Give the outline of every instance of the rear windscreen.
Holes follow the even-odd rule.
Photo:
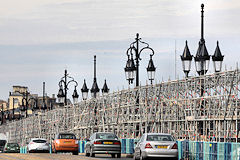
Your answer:
[[[46,143],[46,140],[33,140],[33,142],[38,143]]]
[[[174,141],[173,137],[169,135],[148,135],[147,137],[147,141]]]
[[[59,139],[76,139],[75,135],[71,134],[60,134],[59,137]]]
[[[16,143],[8,143],[7,146],[10,147],[18,147],[20,146]]]
[[[107,133],[97,133],[96,135],[96,139],[108,139],[109,141],[109,139],[113,140],[117,140],[118,138],[115,134]]]

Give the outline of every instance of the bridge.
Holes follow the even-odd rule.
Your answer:
[[[152,85],[140,86],[136,88],[123,90],[115,92],[99,97],[83,101],[73,105],[69,105],[42,113],[41,115],[33,116],[24,119],[8,122],[0,127],[0,133],[6,134],[10,142],[17,142],[24,146],[31,138],[40,137],[50,140],[59,132],[74,132],[81,141],[88,137],[94,132],[98,131],[105,132],[113,132],[117,134],[119,138],[139,138],[144,132],[159,132],[170,133],[177,139],[186,139],[200,141],[212,141],[221,142],[233,141],[238,142],[240,123],[240,105],[239,101],[240,91],[240,73],[238,69],[236,70],[228,71],[195,77],[191,77],[178,80],[171,80]]]

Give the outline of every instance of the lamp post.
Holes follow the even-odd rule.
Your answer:
[[[1,110],[1,126],[3,124],[4,114],[3,108],[3,104],[2,103]]]
[[[97,83],[96,72],[96,55],[94,55],[94,75],[93,84],[91,90],[90,90],[92,98],[94,98],[98,97],[100,89],[99,88]],[[87,100],[88,96],[88,93],[89,89],[87,87],[85,79],[84,78],[84,82],[81,90],[82,94],[82,98],[83,100]],[[102,94],[105,95],[109,92],[109,89],[106,82],[106,78],[105,81],[105,82],[102,89],[100,90],[102,90]]]
[[[78,84],[74,79],[74,78],[69,76],[67,72],[67,71],[66,69],[64,75],[59,82],[59,91],[57,97],[59,98],[59,102],[62,103],[64,103],[64,105],[67,105],[67,95],[68,85],[72,82],[76,83],[75,84],[75,88],[72,96],[73,98],[73,103],[77,103],[77,102],[79,95],[77,93],[76,86],[77,88]],[[68,82],[68,78],[70,79]]]
[[[201,7],[201,37],[196,55],[194,58],[195,62],[196,71],[200,76],[206,74],[209,68],[210,56],[208,53],[205,43],[204,34],[204,4],[202,4]],[[186,77],[188,77],[188,73],[190,72],[191,66],[192,56],[189,50],[188,45],[186,40],[186,44],[182,55],[181,56],[182,63],[184,74],[185,72]],[[217,40],[217,47],[216,47],[214,55],[212,57],[213,64],[215,72],[220,72],[222,68],[222,64],[223,58],[224,57],[221,53],[219,46],[219,42]]]
[[[37,99],[33,97],[30,97],[29,94],[31,94],[27,91],[23,93],[22,92],[23,97],[22,102],[22,106],[23,104],[22,110],[25,111],[26,119],[28,116],[28,108],[29,104],[33,99],[35,103],[35,108],[37,108]]]
[[[129,84],[133,83],[134,78],[136,78],[136,86],[139,86],[139,62],[141,59],[140,54],[141,56],[142,51],[147,50],[151,50],[149,63],[147,69],[148,74],[148,78],[151,82],[151,85],[155,77],[155,73],[156,69],[153,62],[152,57],[154,54],[154,50],[151,48],[150,48],[148,43],[141,41],[141,38],[139,38],[139,34],[137,32],[135,40],[133,43],[131,43],[129,48],[128,48],[126,53],[128,58],[126,65],[125,69],[124,67],[126,78],[127,81],[128,79]],[[139,48],[139,43],[146,45],[145,47],[141,48]],[[135,58],[133,58],[134,52],[133,54],[133,50],[135,53]],[[135,59],[135,63],[134,61]],[[136,66],[135,64],[136,62]]]
[[[91,94],[93,98],[96,98],[99,94],[100,89],[98,88],[96,74],[96,55],[94,55],[94,76],[93,83],[92,87],[90,91],[91,91]]]
[[[204,34],[204,4],[201,4],[201,40],[200,38],[198,49],[196,54],[194,58],[195,62],[196,72],[201,76],[206,74],[209,68],[210,56],[208,53],[205,43]],[[183,68],[183,70],[187,78],[191,68],[192,54],[191,56],[186,40],[186,44],[183,53],[181,57]],[[215,72],[220,72],[222,68],[222,65],[223,57],[220,50],[218,40],[217,43],[217,47],[216,47],[214,55],[212,57],[213,64]],[[201,84],[200,85],[200,97],[203,97],[204,95],[204,80],[202,79],[200,79]],[[203,121],[199,121],[198,124],[198,132],[200,132],[200,134],[203,134],[204,130],[203,129]],[[204,106],[204,101],[201,101],[200,107],[200,116],[203,116],[204,114],[204,110],[203,112]]]

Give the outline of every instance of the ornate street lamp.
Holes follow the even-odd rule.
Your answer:
[[[128,80],[129,84],[133,83],[134,78],[136,73],[136,67],[134,63],[133,56],[131,53],[131,59],[130,59],[128,54],[128,59],[126,64],[125,71],[126,80]]]
[[[81,88],[82,95],[82,99],[85,100],[88,98],[88,93],[89,89],[88,89],[84,78],[84,83],[82,89]]]
[[[60,88],[58,92],[57,96],[59,100],[59,103],[64,103],[64,100],[65,96],[62,85],[60,85]]]
[[[221,53],[219,46],[219,42],[217,40],[217,47],[216,47],[214,55],[212,57],[213,64],[215,72],[220,72],[222,68],[222,62],[224,57]]]
[[[140,55],[141,54],[143,50],[147,50],[147,49],[151,51],[149,63],[147,70],[148,74],[148,77],[151,82],[151,84],[155,77],[155,71],[156,69],[154,65],[152,59],[153,54],[154,56],[154,50],[151,48],[150,48],[148,43],[144,42],[141,41],[141,38],[139,38],[139,34],[137,32],[135,40],[133,43],[131,43],[129,48],[128,48],[126,53],[128,57],[127,64],[126,62],[126,67],[124,68],[126,77],[126,79],[129,83],[129,84],[133,83],[134,78],[136,77],[136,86],[139,86],[139,61],[141,60]],[[140,49],[139,47],[139,43],[146,45],[146,46]],[[133,50],[135,53],[135,57],[134,59],[133,56]],[[135,65],[134,60],[135,59],[136,63],[136,67]]]
[[[201,39],[200,39],[198,48],[195,58],[194,56],[196,70],[199,75],[203,75],[206,74],[209,69],[210,55],[209,55],[205,44],[204,33],[204,4],[202,4],[201,7]],[[184,74],[185,72],[186,77],[188,77],[188,73],[190,72],[191,66],[192,55],[191,55],[189,50],[188,47],[187,42],[186,40],[186,45],[182,56],[181,57],[183,68]],[[214,65],[215,72],[220,72],[222,67],[222,65],[223,57],[219,48],[218,42],[217,41],[217,46],[215,52],[215,53],[212,57],[212,58]]]
[[[190,71],[191,67],[192,55],[191,55],[188,47],[187,40],[186,43],[183,53],[181,57],[182,62],[183,70],[186,76],[187,78]]]
[[[98,88],[96,76],[96,55],[94,55],[94,78],[92,87],[90,91],[91,91],[91,95],[94,99],[95,98],[99,96],[99,93],[100,89]]]
[[[72,96],[73,98],[73,102],[75,105],[78,101],[78,98],[79,96],[77,92],[76,85]]]
[[[153,62],[152,57],[152,55],[150,55],[150,58],[149,63],[147,68],[148,78],[151,82],[151,86],[152,85],[152,81],[153,81],[155,77],[155,73],[156,69]]]
[[[94,55],[94,75],[93,84],[91,90],[90,90],[92,98],[95,98],[99,96],[99,92],[100,90],[97,83],[96,72],[96,55]],[[82,95],[82,99],[85,100],[88,98],[88,93],[89,89],[87,87],[85,79],[84,78],[84,83],[82,89],[81,88]],[[109,88],[107,86],[106,79],[102,90],[103,95],[104,94],[107,94],[109,92]]]
[[[74,78],[69,76],[67,72],[67,70],[65,70],[65,74],[64,75],[59,82],[59,89],[57,97],[59,98],[59,102],[62,103],[64,103],[64,105],[67,105],[67,95],[68,85],[72,82],[76,83],[75,84],[75,89],[72,96],[73,96],[73,103],[76,103],[78,98],[78,96],[76,88],[78,85],[78,84],[74,79]],[[68,82],[67,78],[71,79]]]
[[[109,89],[107,85],[106,80],[105,78],[105,82],[102,89],[102,94],[104,95],[108,94],[109,90]]]

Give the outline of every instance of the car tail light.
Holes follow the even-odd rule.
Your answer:
[[[78,144],[78,140],[75,140],[75,144]]]
[[[149,143],[148,142],[145,146],[145,148],[152,148],[151,144]]]
[[[175,143],[172,148],[173,149],[178,149],[178,147],[176,143]]]
[[[121,145],[121,143],[119,142],[114,142],[114,145]]]
[[[30,142],[29,144],[34,144],[34,142]]]
[[[100,141],[94,141],[94,144],[102,144],[102,142]]]

